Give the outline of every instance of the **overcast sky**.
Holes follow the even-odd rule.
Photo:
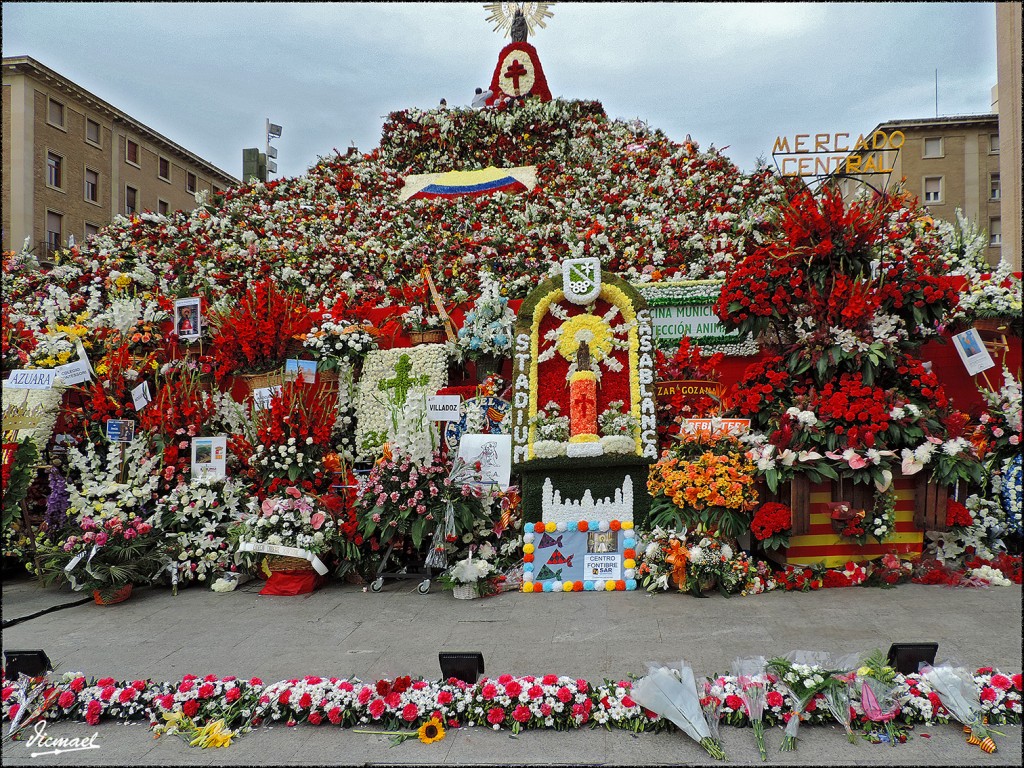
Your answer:
[[[468,105],[476,86],[487,87],[505,38],[491,29],[482,3],[190,3],[3,3],[3,56],[29,55],[229,173],[240,177],[242,148],[262,145],[265,117],[284,127],[278,140],[280,174],[301,174],[320,156],[354,143],[364,152],[378,145],[384,115],[399,108],[436,106],[443,96],[451,106]],[[553,18],[532,37],[554,97],[600,100],[611,118],[641,118],[679,142],[688,133],[703,146],[728,147],[726,154],[744,170],[752,170],[758,155],[770,156],[774,137],[798,133],[865,132],[884,120],[935,115],[935,69],[940,114],[989,113],[996,76],[994,3],[809,3],[775,4],[567,3],[552,4]]]

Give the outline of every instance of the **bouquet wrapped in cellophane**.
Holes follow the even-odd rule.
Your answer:
[[[651,665],[647,675],[633,683],[632,697],[635,702],[672,722],[699,744],[713,757],[720,760],[725,759],[725,753],[713,737],[704,716],[692,668],[683,661],[675,668]]]
[[[827,690],[841,684],[833,675],[840,674],[845,670],[829,668],[830,659],[828,654],[819,652],[795,651],[783,657],[772,658],[767,664],[768,670],[778,676],[775,686],[793,700],[793,713],[786,725],[785,735],[779,751],[792,751],[796,749],[798,731],[801,717],[810,701],[820,694],[824,695]]]
[[[907,734],[894,720],[901,710],[896,693],[896,670],[888,664],[887,658],[876,648],[863,662],[856,675],[856,683],[859,687],[860,697],[860,705],[866,720],[884,727],[885,735],[892,747],[907,740]],[[881,738],[868,733],[869,740],[879,741]]]
[[[963,725],[964,732],[968,734],[968,743],[977,745],[988,754],[995,753],[997,747],[990,734],[1006,735],[985,726],[983,719],[982,710],[973,677],[967,670],[947,664],[936,667],[926,666],[921,669],[920,675],[922,679],[927,681],[938,695],[942,703],[955,719]]]
[[[732,672],[737,678],[737,685],[741,691],[739,695],[747,712],[752,727],[759,752],[763,761],[767,761],[767,752],[765,744],[763,714],[765,704],[768,681],[766,673],[766,661],[764,657],[754,657],[734,660],[732,667]]]
[[[719,727],[722,714],[723,700],[715,695],[711,690],[712,686],[710,681],[705,681],[703,686],[704,690],[704,696],[700,701],[701,707],[713,741],[721,748],[722,746]]]

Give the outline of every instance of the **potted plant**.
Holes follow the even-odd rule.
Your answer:
[[[115,604],[128,599],[134,585],[148,583],[164,566],[159,551],[163,535],[142,518],[133,513],[126,517],[116,516],[100,519],[85,517],[78,523],[73,533],[41,547],[41,575],[44,586],[66,578],[75,591],[92,591],[95,602],[101,605]]]
[[[502,360],[510,355],[514,335],[515,313],[508,307],[508,299],[501,294],[500,284],[488,271],[480,274],[481,293],[465,317],[457,337],[457,345],[466,358],[475,361],[478,381],[484,381],[489,374],[500,370]]]

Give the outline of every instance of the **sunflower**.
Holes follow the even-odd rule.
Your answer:
[[[418,730],[418,737],[421,742],[428,744],[442,740],[445,736],[445,731],[442,723],[439,718],[434,717],[426,721]]]

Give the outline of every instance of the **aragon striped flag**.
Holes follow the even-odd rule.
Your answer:
[[[492,166],[480,170],[411,175],[406,178],[405,183],[399,194],[399,202],[411,199],[451,198],[467,195],[471,196],[489,194],[498,191],[509,193],[533,189],[536,185],[536,166],[527,166],[512,168],[497,168]]]

